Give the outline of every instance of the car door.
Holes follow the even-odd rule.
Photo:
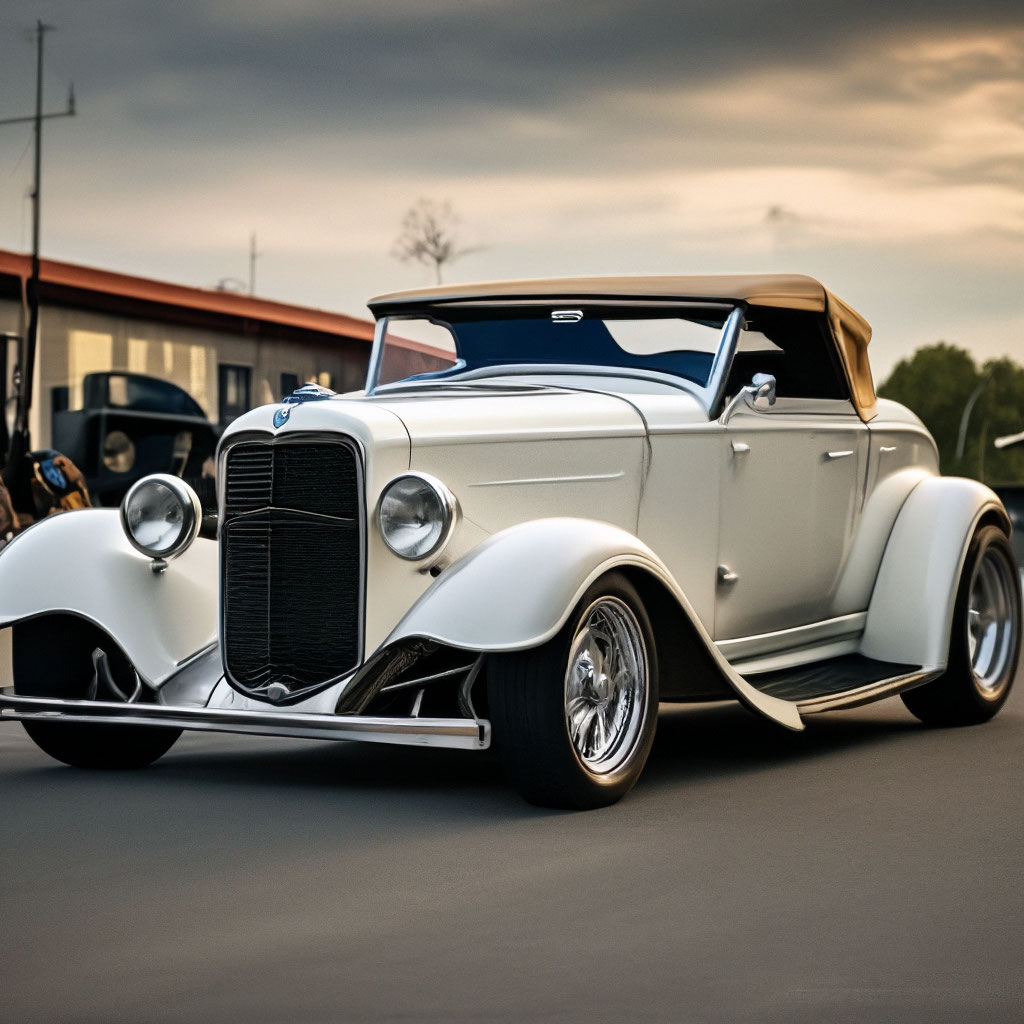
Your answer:
[[[724,430],[720,479],[721,522],[715,620],[715,639],[730,639],[792,628],[858,610],[838,607],[836,599],[840,577],[853,540],[862,506],[868,457],[868,431],[848,401],[779,398],[773,407],[757,408],[741,405]]]

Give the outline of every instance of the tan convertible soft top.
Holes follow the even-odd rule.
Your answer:
[[[375,315],[406,310],[411,307],[473,301],[571,298],[733,301],[753,306],[796,309],[824,314],[850,387],[852,401],[865,422],[876,415],[876,401],[867,353],[872,330],[867,321],[815,279],[802,275],[769,274],[759,275],[642,276],[561,278],[489,282],[440,286],[393,293],[375,297],[368,304]]]

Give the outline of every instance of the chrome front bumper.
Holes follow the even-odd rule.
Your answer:
[[[135,725],[156,725],[185,729],[328,740],[344,740],[474,750],[488,749],[491,737],[490,722],[478,719],[397,718],[309,713],[184,707],[154,704],[67,700],[18,696],[8,689],[0,689],[0,721],[26,720]]]

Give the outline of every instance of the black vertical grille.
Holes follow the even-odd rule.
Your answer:
[[[295,696],[347,672],[358,664],[360,655],[363,548],[360,469],[356,448],[350,442],[284,441],[238,443],[228,451],[225,474],[225,496],[221,537],[222,553],[223,648],[228,680],[242,691],[259,696],[270,683],[283,683]]]

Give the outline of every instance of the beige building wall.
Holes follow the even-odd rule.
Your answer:
[[[251,336],[69,307],[43,306],[40,316],[40,342],[37,356],[32,431],[33,445],[44,448],[50,445],[53,387],[69,387],[69,409],[82,407],[82,383],[86,374],[113,370],[145,374],[170,381],[190,393],[213,422],[218,422],[218,363],[248,367],[251,371],[251,403],[253,407],[281,400],[281,374],[296,374],[300,383],[313,379],[339,391],[359,389],[364,383],[369,344],[359,361],[353,359],[351,345],[295,341],[284,337]],[[21,304],[0,298],[0,329],[24,334]]]

